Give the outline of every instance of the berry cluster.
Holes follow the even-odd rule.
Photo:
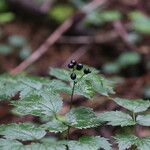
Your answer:
[[[79,71],[83,69],[83,64],[79,63],[78,64],[75,60],[71,60],[71,61],[68,65],[69,70],[70,69],[73,69],[73,71],[70,76],[71,79],[74,80],[76,79],[76,73],[75,75],[74,71],[77,70]],[[91,70],[89,68],[85,68],[83,71],[84,75],[87,74],[91,73]]]

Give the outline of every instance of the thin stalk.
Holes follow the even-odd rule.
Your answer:
[[[132,113],[132,117],[134,121],[135,123],[136,121],[136,117],[134,112]]]
[[[71,110],[72,106],[74,93],[76,82],[75,80],[73,83],[73,86],[71,95],[70,108]]]
[[[72,108],[72,106],[74,93],[76,82],[75,80],[73,83],[73,86],[71,96],[70,107],[70,111]],[[68,125],[67,136],[67,140],[71,139],[70,138],[70,127]]]

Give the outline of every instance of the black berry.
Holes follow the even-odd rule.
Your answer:
[[[68,68],[72,69],[74,66],[74,64],[73,63],[69,63],[68,66]]]
[[[83,64],[79,63],[78,63],[76,67],[77,70],[81,70],[83,68]]]
[[[88,74],[92,72],[91,71],[90,69],[84,69],[84,74]]]
[[[77,63],[75,60],[71,60],[71,63],[75,66]]]
[[[71,79],[74,80],[76,79],[76,74],[74,73],[73,72],[70,76]]]

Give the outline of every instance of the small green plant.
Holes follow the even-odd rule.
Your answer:
[[[6,101],[10,100],[11,105],[13,106],[12,113],[21,116],[32,115],[40,118],[40,123],[36,124],[31,122],[27,122],[13,123],[0,125],[0,150],[97,150],[102,149],[107,150],[111,150],[112,146],[109,141],[110,140],[100,136],[85,136],[79,137],[79,140],[74,140],[71,136],[71,128],[75,128],[80,130],[90,128],[97,128],[106,123],[112,126],[121,126],[123,129],[128,126],[132,129],[130,133],[121,133],[114,136],[113,138],[118,144],[119,150],[133,149],[142,150],[150,150],[150,137],[141,138],[135,135],[134,134],[134,126],[139,125],[150,127],[150,116],[147,111],[150,106],[150,101],[141,99],[137,100],[130,100],[118,98],[111,98],[111,95],[114,94],[113,87],[113,83],[99,74],[99,71],[93,68],[78,63],[73,59],[68,65],[68,69],[50,68],[50,75],[56,78],[51,80],[47,78],[33,77],[25,75],[10,76],[5,74],[0,76],[0,101]],[[95,113],[91,108],[83,106],[76,107],[73,105],[74,95],[78,95],[83,96],[87,99],[92,99],[97,93],[107,97],[114,102],[128,111],[111,111],[100,113]],[[64,116],[60,112],[63,106],[62,92],[63,93],[70,95],[70,109]],[[48,135],[49,132],[60,134],[65,138],[55,139]]]

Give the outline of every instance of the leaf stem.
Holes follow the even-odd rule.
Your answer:
[[[133,111],[132,116],[135,123],[136,121],[136,117],[134,112]]]

